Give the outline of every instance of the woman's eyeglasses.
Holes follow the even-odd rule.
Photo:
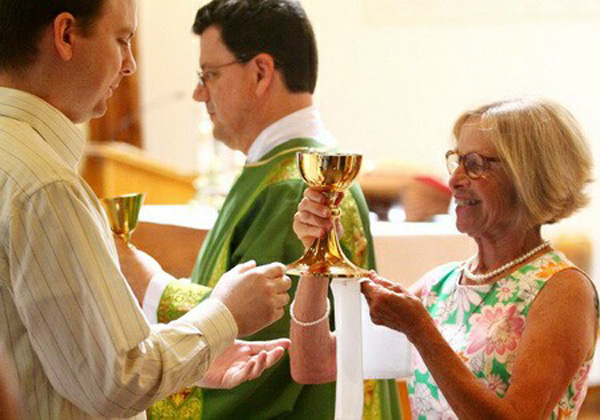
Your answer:
[[[489,168],[491,162],[501,162],[499,158],[483,156],[475,152],[468,153],[463,155],[454,150],[450,150],[445,154],[447,168],[450,175],[453,175],[454,173],[462,163],[466,174],[470,179],[477,179],[482,177]]]

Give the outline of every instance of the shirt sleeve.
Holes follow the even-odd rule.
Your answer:
[[[142,411],[155,401],[196,382],[201,378],[212,360],[233,343],[237,330],[233,317],[220,302],[209,299],[181,318],[168,324],[150,326],[120,270],[113,239],[97,200],[80,186],[61,181],[49,184],[29,194],[23,204],[12,209],[10,218],[8,247],[12,291],[18,315],[24,324],[33,347],[50,381],[57,392],[91,415],[110,417],[128,417]]]

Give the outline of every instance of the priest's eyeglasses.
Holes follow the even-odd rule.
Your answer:
[[[199,82],[198,82],[201,86],[205,86],[217,76],[218,76],[219,72],[218,70],[235,64],[242,64],[246,62],[236,59],[236,60],[219,65],[208,68],[204,70],[198,70],[197,73]]]
[[[447,170],[451,176],[462,163],[466,175],[471,179],[476,179],[481,178],[490,166],[490,162],[500,162],[501,159],[493,157],[489,157],[478,154],[480,153],[473,152],[462,155],[455,150],[451,150],[445,153]]]

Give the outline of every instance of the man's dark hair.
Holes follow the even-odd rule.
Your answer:
[[[274,59],[276,68],[281,71],[287,88],[293,92],[308,92],[313,93],[316,85],[318,60],[315,36],[310,22],[300,3],[295,0],[213,0],[198,11],[193,28],[194,33],[200,35],[209,27],[214,25],[220,29],[223,42],[239,61],[246,62],[261,53],[270,54]]]
[[[48,24],[52,23],[56,16],[63,12],[69,12],[77,19],[80,28],[84,34],[89,33],[100,14],[104,0],[0,0],[0,71],[19,71],[32,64],[37,57],[39,44],[42,34]]]

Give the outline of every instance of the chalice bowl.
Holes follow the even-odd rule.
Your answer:
[[[131,235],[137,226],[139,215],[146,193],[133,193],[109,198],[103,198],[101,202],[106,212],[112,232],[120,237],[130,246],[130,239]]]
[[[335,202],[340,193],[349,188],[359,173],[362,161],[362,155],[350,153],[327,153],[310,150],[297,153],[297,162],[300,173],[304,181],[310,186],[322,191],[328,201],[327,203],[331,211],[334,228],[327,232],[324,237],[316,239],[300,259],[288,265],[286,274],[305,276],[313,276],[337,278],[358,278],[363,277],[368,273],[354,264],[345,256],[341,248],[335,226],[342,212]]]

